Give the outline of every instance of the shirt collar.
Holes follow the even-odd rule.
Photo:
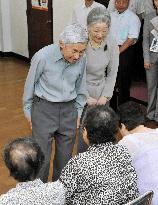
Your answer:
[[[22,188],[34,187],[39,186],[44,183],[39,179],[36,179],[32,181],[18,183],[16,187],[17,188],[21,187]]]
[[[124,12],[120,13],[119,13],[117,9],[116,12],[118,15],[124,15],[128,10],[127,8]]]
[[[63,56],[61,52],[60,47],[58,44],[55,49],[54,56],[53,57],[55,62],[60,61],[58,60],[63,59]]]
[[[91,151],[89,152],[94,151],[98,150],[99,152],[99,150],[102,151],[107,149],[112,146],[113,146],[113,143],[111,142],[106,142],[108,143],[94,144],[90,146],[89,147],[87,151]]]

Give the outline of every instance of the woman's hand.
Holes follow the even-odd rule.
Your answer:
[[[150,69],[151,65],[150,63],[144,63],[144,67],[146,71],[147,70]]]
[[[98,99],[97,104],[98,105],[105,105],[106,104],[108,100],[105,96],[102,96]]]
[[[98,104],[97,103],[97,100],[95,98],[89,97],[87,99],[87,104],[91,106],[94,105]]]

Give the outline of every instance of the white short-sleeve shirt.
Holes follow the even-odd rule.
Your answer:
[[[132,38],[137,39],[139,35],[140,29],[141,24],[139,19],[138,16],[128,9],[122,13],[119,14],[118,11],[115,11],[111,13],[111,22],[110,35],[113,36],[114,40],[115,38],[118,45],[122,45],[128,38]]]
[[[72,23],[77,23],[85,27],[86,29],[87,23],[87,17],[89,12],[94,8],[99,7],[104,7],[105,9],[104,5],[101,4],[94,1],[92,5],[90,7],[86,7],[85,4],[86,3],[83,3],[79,5],[73,10],[72,19]]]

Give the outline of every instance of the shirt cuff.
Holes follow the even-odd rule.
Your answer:
[[[31,119],[31,108],[24,108],[24,114],[26,118],[30,121]]]

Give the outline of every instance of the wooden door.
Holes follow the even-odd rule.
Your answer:
[[[53,43],[53,17],[52,0],[27,0],[27,13],[28,33],[28,40],[29,58],[30,58],[40,49],[45,46]]]

